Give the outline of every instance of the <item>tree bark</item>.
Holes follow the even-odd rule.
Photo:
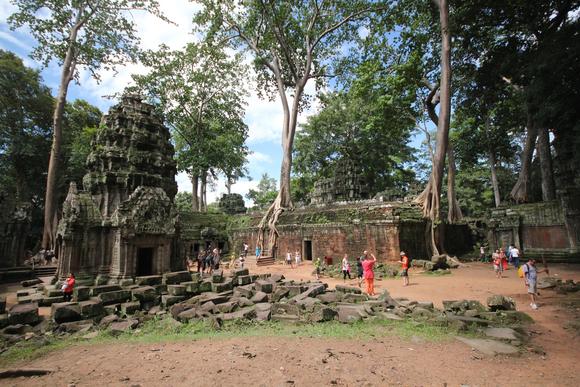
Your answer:
[[[195,175],[191,175],[192,191],[192,209],[194,212],[198,212],[200,208],[199,207],[199,199],[198,195],[199,181],[199,176]]]
[[[553,172],[552,160],[549,137],[549,132],[547,128],[542,128],[538,130],[538,136],[537,149],[540,161],[541,177],[542,199],[544,201],[551,201],[556,199],[555,191],[555,186]]]
[[[201,175],[200,194],[200,209],[199,207],[200,212],[207,212],[206,194],[207,176],[207,172],[204,171]]]
[[[527,126],[527,133],[523,152],[522,153],[521,162],[522,166],[517,181],[511,191],[509,196],[517,203],[526,203],[529,199],[529,187],[532,159],[537,137],[537,130],[530,113],[528,113]]]
[[[491,181],[494,195],[495,203],[495,207],[499,207],[501,203],[501,198],[499,188],[498,180],[496,170],[496,159],[495,154],[490,148],[489,153],[489,159],[491,174]]]
[[[76,65],[75,61],[74,44],[76,41],[81,16],[81,12],[79,12],[76,23],[71,30],[68,49],[63,63],[58,94],[55,103],[55,109],[53,115],[53,138],[48,168],[44,215],[44,223],[42,245],[42,249],[54,249],[54,240],[56,232],[57,222],[57,211],[58,205],[56,202],[57,197],[56,186],[59,172],[59,163],[61,150],[63,117],[69,85],[74,75]]]
[[[463,218],[462,212],[459,204],[457,200],[456,192],[455,187],[456,165],[453,150],[452,144],[449,142],[447,151],[448,169],[448,188],[447,194],[448,200],[448,216],[447,218],[449,223],[453,223],[462,220]]]

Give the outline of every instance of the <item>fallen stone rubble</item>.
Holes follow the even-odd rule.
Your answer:
[[[217,327],[230,320],[276,321],[286,323],[316,323],[334,320],[344,323],[352,323],[369,319],[411,320],[452,327],[459,331],[472,330],[484,331],[512,327],[520,333],[504,333],[501,339],[516,344],[523,340],[521,326],[532,320],[526,314],[516,311],[514,300],[497,294],[489,298],[486,305],[470,300],[443,301],[443,310],[436,309],[432,303],[411,301],[403,298],[393,299],[386,290],[377,297],[369,297],[356,287],[337,285],[335,290],[328,290],[327,284],[317,281],[303,282],[285,279],[282,275],[251,275],[247,269],[239,269],[228,275],[219,269],[209,276],[185,272],[166,273],[162,276],[137,277],[134,281],[123,281],[123,285],[78,286],[74,292],[74,302],[63,302],[63,295],[57,286],[36,285],[18,292],[18,304],[13,306],[4,314],[0,314],[1,337],[9,343],[44,335],[79,333],[87,334],[98,329],[108,329],[114,334],[131,331],[155,316],[166,316],[175,320],[178,324],[201,319],[207,320]],[[39,314],[39,306],[51,306],[51,319],[44,319]]]

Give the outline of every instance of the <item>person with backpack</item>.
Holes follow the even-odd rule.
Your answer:
[[[62,288],[64,299],[65,302],[69,302],[72,301],[74,287],[76,282],[74,274],[71,271],[68,276],[64,283],[63,282]]]
[[[531,301],[530,306],[533,310],[537,310],[538,308],[536,301],[537,291],[537,274],[540,273],[545,272],[549,274],[548,268],[545,269],[537,270],[534,259],[529,259],[527,263],[521,266],[521,267],[518,271],[518,275],[524,279],[525,286],[527,287],[527,291],[530,296]]]
[[[400,262],[402,266],[401,275],[403,278],[404,286],[408,286],[409,285],[409,281],[408,272],[410,261],[405,252],[401,250],[400,254],[401,258]]]

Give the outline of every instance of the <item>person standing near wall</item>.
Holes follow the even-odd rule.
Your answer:
[[[65,303],[66,302],[68,302],[72,301],[74,287],[76,282],[74,274],[71,271],[68,276],[63,285],[62,284],[62,289]]]
[[[301,255],[299,250],[296,250],[295,254],[295,258],[296,266],[300,266],[301,260]]]
[[[343,282],[347,281],[346,280],[347,275],[350,281],[351,278],[350,273],[350,267],[347,254],[344,254],[342,261],[341,269],[343,274]]]
[[[365,250],[363,253],[364,259],[362,263],[364,274],[363,274],[366,285],[366,291],[369,296],[375,296],[374,285],[374,265],[376,262],[376,257],[371,252],[370,254]],[[370,255],[370,259],[369,256]]]
[[[408,270],[409,268],[409,259],[404,251],[401,251],[400,254],[401,258],[400,262],[402,266],[401,274],[402,278],[403,276],[404,286],[408,286],[409,284]]]
[[[258,260],[258,259],[261,255],[261,249],[259,245],[256,245],[255,252],[256,260]]]

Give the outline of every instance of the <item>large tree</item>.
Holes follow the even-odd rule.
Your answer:
[[[171,50],[163,45],[156,51],[149,51],[144,55],[143,62],[152,69],[145,75],[133,75],[138,90],[145,93],[157,103],[174,134],[179,169],[188,173],[191,179],[193,188],[192,207],[194,211],[203,211],[207,208],[206,197],[207,177],[214,178],[221,172],[226,178],[228,188],[237,178],[245,176],[245,165],[247,161],[248,149],[245,143],[248,133],[247,125],[243,122],[246,92],[244,82],[240,82],[240,78],[244,78],[245,70],[239,55],[229,55],[223,45],[203,44],[189,43],[181,50]]]
[[[343,50],[345,44],[356,36],[363,20],[374,11],[384,10],[383,2],[360,0],[311,0],[295,1],[253,0],[245,2],[227,2],[219,0],[199,0],[203,7],[194,20],[204,29],[206,39],[216,41],[231,41],[237,49],[246,49],[253,55],[259,89],[264,94],[278,97],[282,106],[283,115],[282,128],[282,161],[278,196],[267,211],[260,225],[259,243],[263,243],[263,232],[268,226],[269,232],[268,249],[272,250],[276,245],[278,233],[275,225],[282,211],[293,208],[290,192],[293,147],[299,113],[306,103],[304,96],[305,89],[310,80],[321,81],[330,75],[329,69]]]
[[[38,44],[30,55],[45,66],[54,60],[61,66],[60,80],[53,113],[53,139],[48,167],[42,247],[46,249],[54,247],[54,238],[57,222],[57,187],[60,170],[60,163],[63,132],[63,121],[69,84],[74,79],[78,79],[79,69],[87,69],[97,80],[99,69],[110,69],[119,64],[135,60],[138,49],[139,38],[136,34],[136,30],[131,11],[148,12],[164,18],[159,11],[157,1],[151,0],[14,0],[17,10],[8,20],[12,28],[27,26]]]

